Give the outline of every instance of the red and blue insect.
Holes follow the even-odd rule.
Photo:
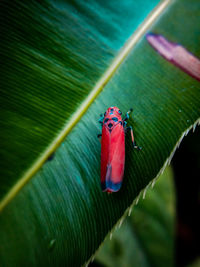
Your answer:
[[[102,134],[99,134],[98,137],[102,136],[101,147],[101,183],[102,191],[107,192],[117,192],[121,187],[122,182],[124,174],[125,158],[125,133],[130,130],[132,140],[133,148],[140,150],[142,147],[137,146],[134,140],[133,131],[131,126],[127,127],[126,125],[129,118],[129,114],[133,111],[131,109],[127,112],[124,119],[122,119],[122,112],[116,107],[109,107],[104,114],[105,115],[100,115],[99,123],[102,125]]]

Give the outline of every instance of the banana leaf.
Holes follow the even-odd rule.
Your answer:
[[[0,45],[2,63],[1,68],[1,137],[0,236],[0,266],[44,266],[48,265],[80,266],[90,258],[108,233],[133,203],[134,199],[158,176],[169,162],[176,148],[186,133],[200,121],[200,86],[199,82],[166,61],[150,47],[144,36],[147,30],[161,34],[175,42],[179,42],[196,56],[200,57],[199,42],[199,1],[165,1],[158,4],[158,1],[125,1],[103,3],[96,1],[83,2],[79,1],[46,1],[41,3],[34,1],[0,1],[1,22],[0,26],[3,38]],[[96,136],[101,130],[98,122],[99,114],[104,112],[106,108],[113,105],[118,106],[124,114],[131,106],[134,111],[129,120],[129,125],[133,125],[136,142],[144,148],[140,151],[132,150],[130,136],[126,137],[126,152],[125,173],[122,189],[116,194],[108,195],[101,192],[100,183],[100,144]]]

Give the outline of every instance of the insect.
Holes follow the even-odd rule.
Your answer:
[[[102,191],[107,192],[117,192],[121,187],[122,182],[124,173],[125,159],[125,133],[130,131],[131,135],[133,148],[141,150],[141,147],[137,146],[134,140],[133,131],[131,126],[127,127],[127,120],[129,119],[129,115],[132,109],[127,112],[124,119],[122,119],[122,112],[116,107],[109,107],[104,114],[105,115],[100,115],[99,123],[102,125],[102,134],[98,134],[98,137],[102,137],[101,144],[101,185]]]

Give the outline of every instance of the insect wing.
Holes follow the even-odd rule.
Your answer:
[[[107,169],[107,167],[109,164],[109,156],[110,138],[110,133],[108,129],[107,129],[104,124],[102,130],[101,147],[101,182],[102,190],[104,191],[106,189],[105,185],[105,181]]]
[[[104,126],[103,125],[102,133],[102,137],[101,160],[101,182],[102,190],[104,191],[111,192],[115,192],[119,190],[120,189],[124,173],[125,155],[125,136],[123,127],[121,124],[117,124],[112,130],[111,132]]]

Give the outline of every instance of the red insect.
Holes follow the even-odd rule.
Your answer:
[[[139,150],[142,148],[137,146],[134,140],[133,131],[131,126],[126,127],[127,122],[126,122],[129,118],[129,114],[132,110],[131,108],[126,114],[125,118],[122,120],[122,112],[116,107],[110,107],[104,114],[99,116],[101,116],[99,120],[102,126],[102,134],[99,134],[98,137],[102,136],[101,147],[101,183],[102,191],[109,192],[116,192],[120,189],[122,182],[124,173],[125,157],[125,133],[130,130],[131,134],[133,147]]]

